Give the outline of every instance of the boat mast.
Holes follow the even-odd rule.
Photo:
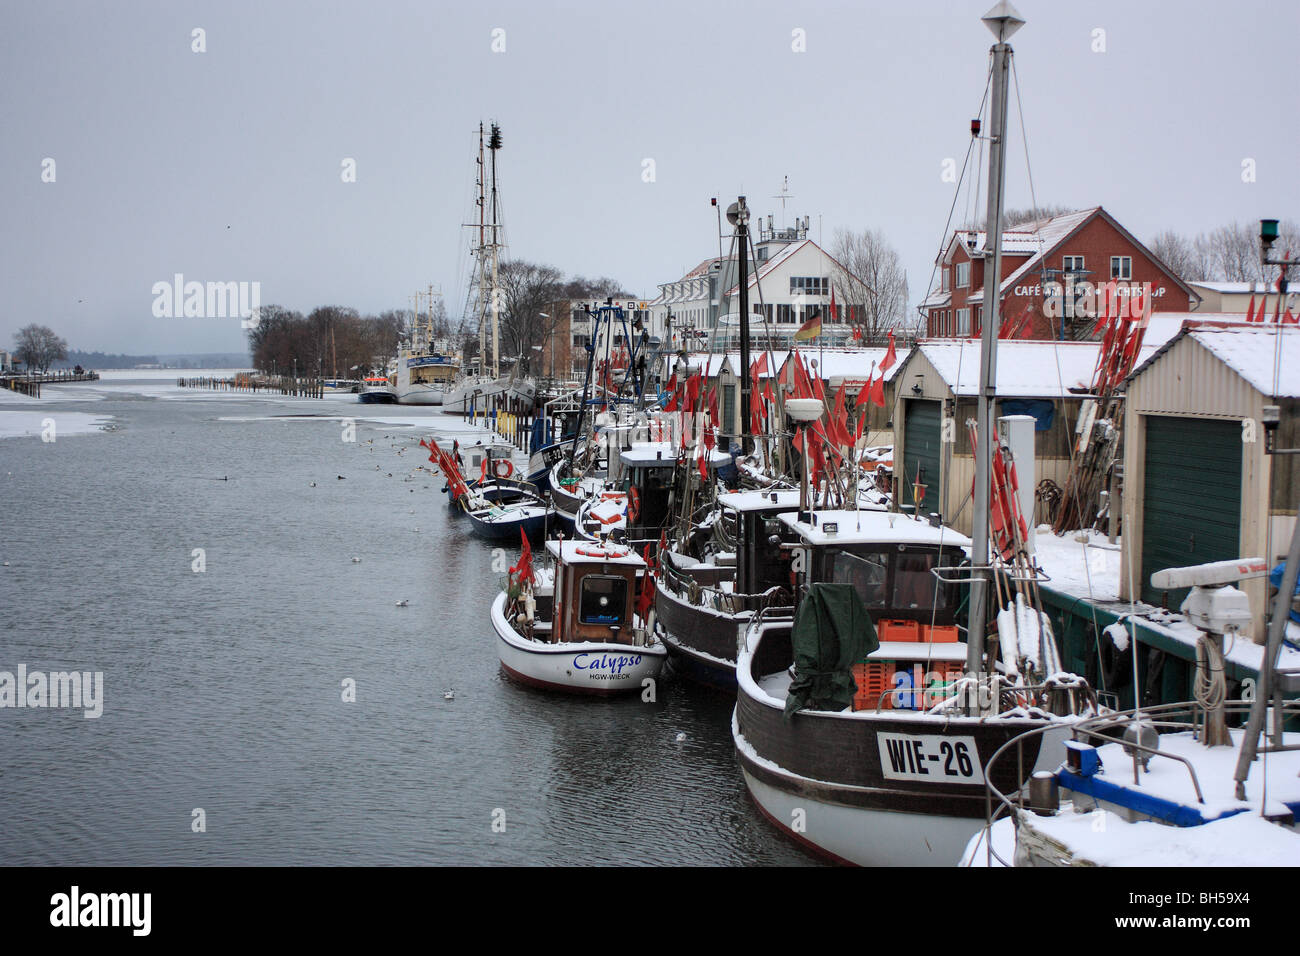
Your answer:
[[[996,392],[996,350],[998,339],[1002,253],[1001,242],[1004,195],[1006,111],[1012,50],[1007,41],[1025,22],[1008,0],[1002,0],[981,19],[998,40],[992,47],[992,92],[986,226],[982,343],[977,411],[977,447],[975,453],[975,479],[973,495],[972,565],[974,571],[969,605],[967,671],[979,674],[983,669],[983,664],[990,570],[989,556],[992,416]]]
[[[491,262],[492,273],[491,280],[492,337],[493,355],[493,379],[500,377],[499,359],[500,334],[499,323],[499,313],[500,295],[498,287],[499,267],[499,230],[496,155],[502,144],[502,140],[499,125],[492,123],[488,145],[491,156],[491,221],[492,229]]]
[[[752,451],[751,420],[751,390],[748,279],[748,266],[747,259],[749,235],[748,230],[749,213],[744,196],[739,196],[738,201],[729,208],[727,214],[729,220],[736,226],[739,257],[738,281],[739,285],[739,329],[740,341],[741,415],[740,430],[742,442],[742,455],[748,455]]]
[[[485,173],[484,150],[484,127],[480,121],[479,138],[478,175],[479,238],[478,249],[478,297],[477,304],[479,332],[478,363],[478,375],[480,379],[485,373],[485,352],[486,348],[485,327],[485,317],[482,298],[483,294],[485,235]]]

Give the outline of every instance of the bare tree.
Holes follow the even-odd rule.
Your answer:
[[[1202,240],[1190,240],[1170,230],[1166,230],[1155,237],[1149,244],[1150,251],[1167,266],[1176,276],[1184,281],[1200,281],[1208,277],[1211,271],[1207,247]]]
[[[1189,239],[1167,230],[1154,238],[1150,245],[1151,250],[1185,281],[1271,282],[1275,274],[1273,266],[1266,271],[1261,265],[1257,223],[1232,222]],[[1300,259],[1300,225],[1293,220],[1285,220],[1279,223],[1279,238],[1277,246],[1283,253],[1290,251],[1294,259]]]
[[[829,252],[839,265],[832,278],[840,305],[852,309],[853,323],[860,327],[867,342],[881,342],[889,330],[898,327],[904,320],[907,307],[907,281],[900,254],[881,231],[868,229],[858,232],[841,228],[834,235]]]
[[[35,324],[30,324],[15,334],[15,357],[24,363],[28,369],[36,369],[43,373],[49,369],[54,362],[67,357],[67,342],[47,327]]]
[[[519,260],[511,260],[501,264],[499,270],[499,285],[502,295],[503,312],[500,317],[502,357],[524,357],[533,345],[540,344],[550,329],[549,320],[541,317],[547,305],[555,300],[561,287],[563,275],[556,267]]]

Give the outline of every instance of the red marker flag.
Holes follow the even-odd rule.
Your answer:
[[[880,370],[882,374],[895,364],[897,359],[894,338],[894,334],[891,329],[888,333],[888,346],[886,354],[880,365]]]

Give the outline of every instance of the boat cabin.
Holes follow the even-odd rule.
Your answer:
[[[718,503],[735,527],[736,554],[733,559],[736,567],[735,588],[737,593],[747,595],[761,594],[774,587],[791,589],[791,545],[798,539],[790,527],[779,520],[779,514],[797,512],[799,504],[799,493],[796,489],[723,493],[718,496]]]
[[[438,354],[414,356],[406,359],[411,385],[451,385],[459,372],[459,365],[450,357]]]
[[[545,547],[555,563],[552,629],[551,640],[557,643],[585,642],[637,644],[641,641],[634,615],[638,592],[638,582],[645,570],[645,562],[632,549],[606,543],[595,543],[578,540],[548,540]]]
[[[853,706],[855,710],[895,709],[922,710],[942,700],[947,684],[965,670],[966,644],[960,641],[955,616],[962,592],[958,585],[944,583],[932,573],[935,569],[960,565],[966,558],[971,539],[949,528],[901,514],[871,511],[818,511],[781,514],[779,520],[797,537],[793,562],[798,596],[811,582],[846,583],[854,586],[872,618],[881,646],[852,668],[858,689]]]
[[[619,459],[625,474],[624,486],[630,498],[627,536],[629,540],[638,540],[657,536],[670,517],[670,502],[674,481],[677,454],[672,444],[667,442],[638,443],[620,454]],[[636,503],[631,500],[634,491]]]

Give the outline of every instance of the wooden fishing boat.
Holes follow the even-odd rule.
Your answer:
[[[529,551],[511,575],[510,586],[494,599],[491,613],[502,670],[513,680],[539,688],[583,694],[610,695],[643,691],[647,681],[658,677],[667,655],[663,646],[645,626],[645,562],[631,550],[613,545],[554,540],[546,542],[546,552],[554,566],[532,574]]]
[[[999,681],[983,682],[965,672],[967,649],[955,625],[956,590],[931,573],[963,562],[970,540],[950,529],[903,515],[876,512],[830,511],[779,516],[798,541],[792,559],[800,597],[794,608],[765,607],[751,617],[737,661],[738,698],[731,728],[746,785],[764,815],[790,837],[833,860],[862,865],[956,865],[968,840],[984,825],[986,764],[998,748],[1027,731],[1051,726],[1028,742],[1018,763],[1007,761],[996,771],[999,790],[1017,793],[1033,771],[1060,764],[1071,721],[1029,707],[1029,691],[1004,692]],[[847,589],[861,605],[860,616],[850,621],[830,617],[831,638],[824,629],[810,637],[802,620],[819,612],[810,602],[826,587]],[[848,647],[851,635],[865,638],[859,653]],[[818,694],[828,681],[839,694]]]

